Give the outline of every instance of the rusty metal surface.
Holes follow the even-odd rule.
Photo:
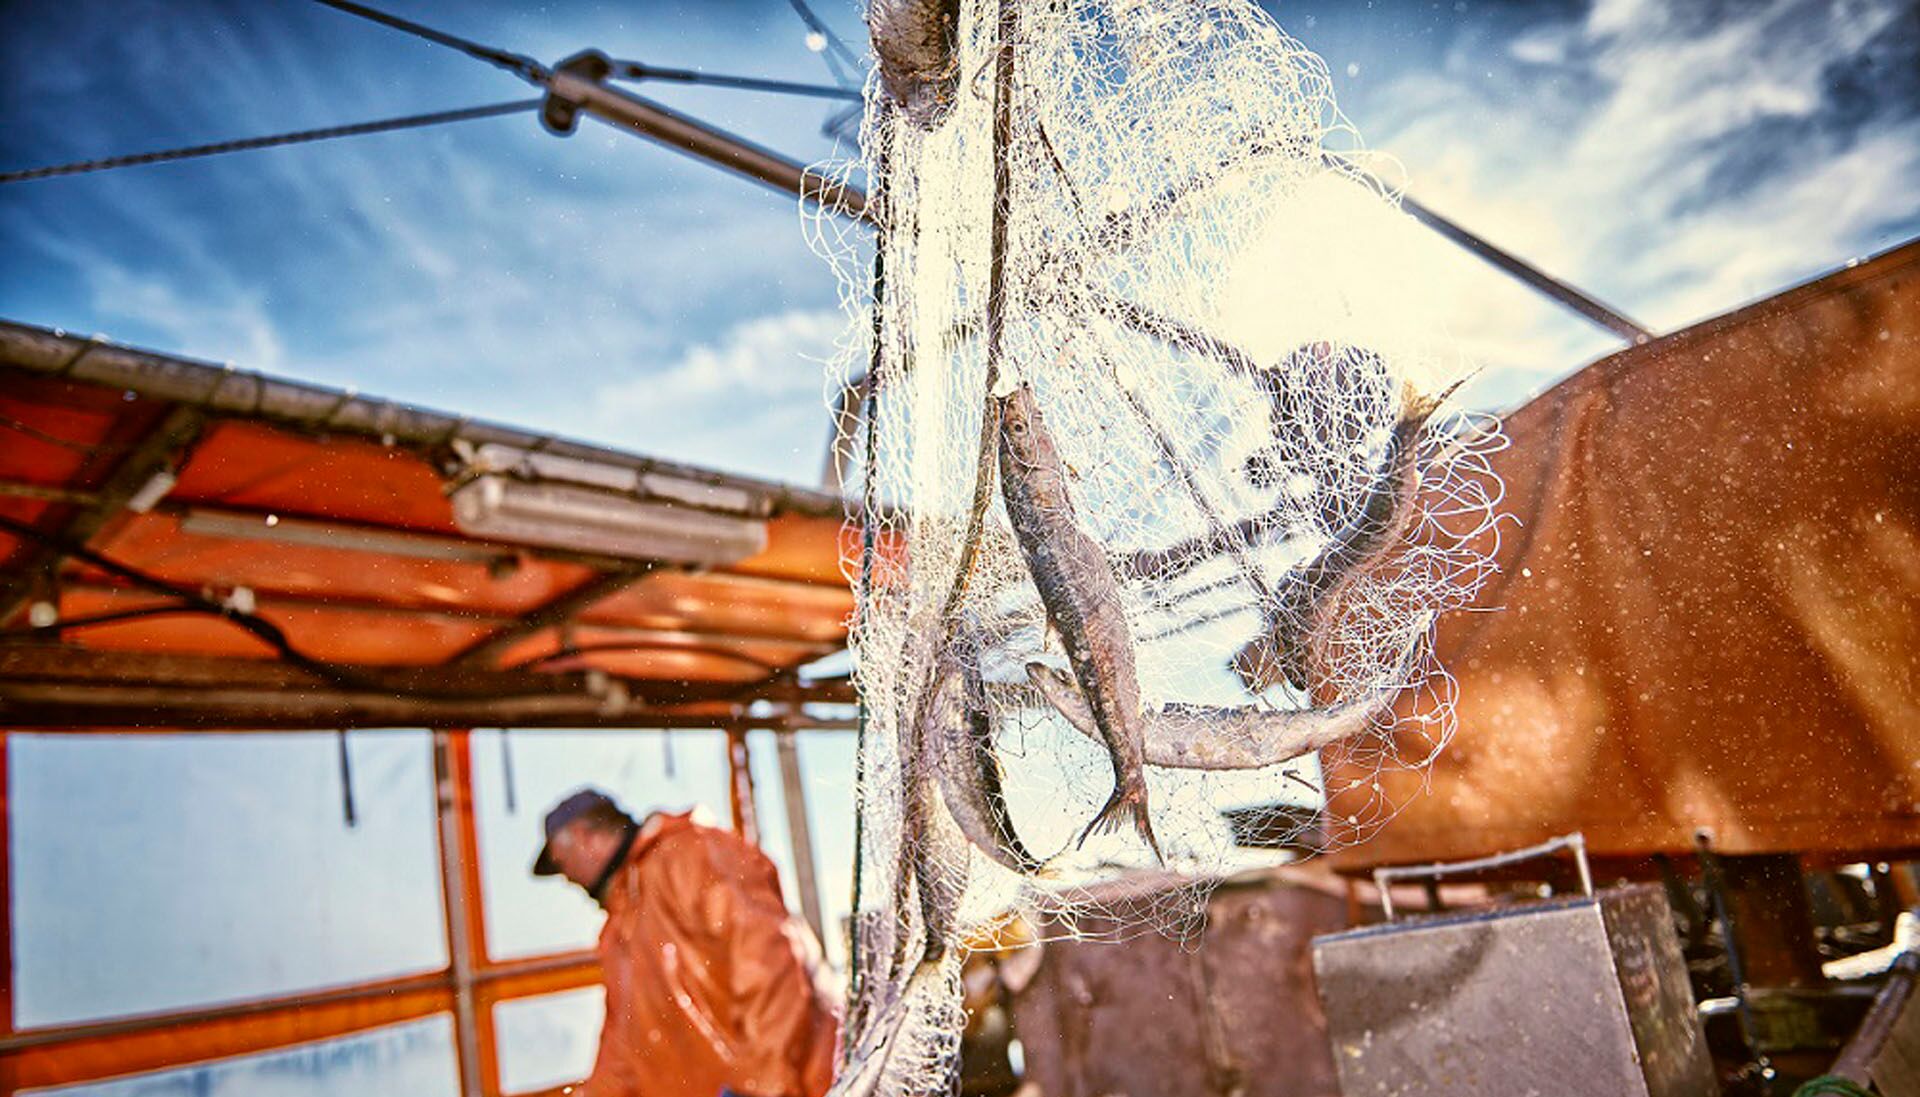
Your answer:
[[[1458,733],[1429,769],[1373,774],[1373,763],[1327,757],[1328,819],[1377,819],[1384,798],[1394,819],[1369,840],[1332,856],[1342,870],[1479,856],[1579,829],[1597,857],[1685,853],[1705,827],[1722,853],[1878,851],[1864,860],[1891,860],[1920,844],[1920,574],[1912,567],[1920,532],[1920,368],[1920,240],[1756,304],[1619,353],[1582,370],[1504,420],[1511,447],[1491,458],[1518,532],[1496,536],[1498,573],[1480,590],[1473,608],[1441,618],[1433,652],[1457,680]],[[1416,690],[1401,698],[1402,717],[1420,710]]]
[[[1881,996],[1887,1016],[1862,1025],[1864,1041],[1876,1044],[1868,1073],[1875,1088],[1885,1097],[1920,1097],[1920,999],[1913,992],[1916,965],[1910,952],[1890,975],[1887,987]],[[1842,1073],[1841,1063],[1836,1063],[1835,1073]],[[1840,1062],[1848,1061],[1844,1053]]]
[[[1151,934],[1115,944],[1090,940],[1047,943],[1037,972],[1014,998],[1015,1031],[1022,1044],[1028,1078],[1048,1097],[1174,1097],[1242,1094],[1248,1097],[1334,1097],[1338,1092],[1319,1005],[1313,989],[1309,951],[1312,935],[1346,927],[1345,902],[1339,894],[1266,876],[1224,884],[1209,902],[1207,927],[1194,948]],[[1100,918],[1081,918],[1078,928],[1094,937],[1115,933],[1120,926]]]
[[[1657,887],[1605,891],[1597,896],[1367,928],[1316,939],[1312,952],[1335,1060],[1346,1097],[1480,1097],[1490,1093],[1593,1097],[1704,1097],[1718,1092],[1664,895]]]

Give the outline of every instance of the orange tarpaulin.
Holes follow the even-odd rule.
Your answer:
[[[1475,609],[1442,620],[1436,654],[1458,680],[1458,733],[1425,777],[1408,771],[1381,777],[1384,794],[1403,809],[1374,839],[1341,856],[1342,867],[1477,856],[1579,829],[1602,855],[1688,850],[1699,827],[1726,853],[1920,849],[1920,242],[1765,301],[1595,363],[1507,418],[1512,448],[1494,458],[1514,517],[1496,554],[1501,571],[1477,597]],[[1332,767],[1330,817],[1361,812],[1371,775]]]

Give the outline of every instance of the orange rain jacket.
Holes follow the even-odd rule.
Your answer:
[[[606,1017],[596,1066],[583,1091],[591,1097],[717,1097],[724,1090],[747,1097],[819,1097],[830,1085],[837,1032],[836,996],[825,984],[817,943],[784,905],[775,867],[759,849],[728,831],[697,825],[685,814],[655,814],[644,823],[623,867],[606,888],[607,919],[597,946],[606,985]]]

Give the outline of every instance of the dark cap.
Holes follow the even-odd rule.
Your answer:
[[[568,824],[590,813],[599,812],[621,812],[618,806],[610,797],[593,788],[581,788],[566,797],[549,810],[545,818],[544,829],[546,839],[532,867],[532,873],[537,876],[559,875],[561,870],[551,855],[551,843],[555,835]]]

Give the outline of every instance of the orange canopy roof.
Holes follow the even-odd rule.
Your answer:
[[[1494,459],[1515,518],[1496,554],[1501,573],[1480,593],[1475,608],[1441,621],[1436,654],[1458,680],[1458,734],[1426,775],[1402,772],[1380,778],[1401,813],[1371,840],[1339,856],[1343,867],[1481,856],[1578,829],[1601,855],[1686,851],[1701,827],[1725,853],[1920,849],[1920,241],[1771,299],[1596,362],[1506,419],[1512,447]],[[1333,769],[1331,810],[1333,820],[1361,810],[1372,774]]]
[[[254,609],[306,657],[361,668],[526,668],[549,672],[600,671],[632,683],[641,696],[653,682],[681,687],[679,696],[747,702],[776,682],[792,685],[794,668],[842,648],[853,600],[840,568],[841,505],[837,497],[557,440],[290,382],[84,340],[19,325],[0,326],[0,515],[86,547],[174,586]],[[729,566],[702,569],[491,542],[458,529],[448,497],[460,444],[502,444],[725,489],[768,528],[765,550]],[[0,664],[45,667],[48,641],[86,652],[258,661],[278,654],[257,636],[206,613],[151,613],[34,634],[26,611],[36,601],[52,603],[63,623],[165,606],[171,598],[36,540],[0,533]],[[139,514],[126,505],[162,469],[178,478],[158,504]],[[0,672],[0,698],[17,701],[19,692]]]

